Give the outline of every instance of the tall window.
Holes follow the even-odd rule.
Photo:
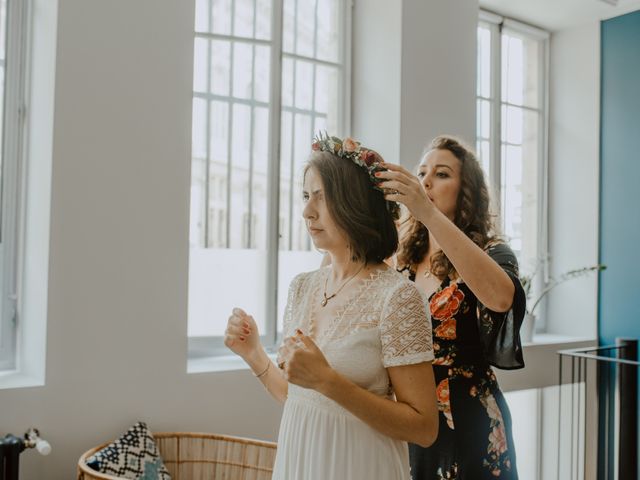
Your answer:
[[[482,14],[478,29],[477,128],[477,150],[499,206],[503,233],[508,239],[518,258],[523,271],[539,268],[546,257],[546,180],[547,138],[547,65],[548,33],[544,31],[487,13]]]
[[[345,0],[196,0],[194,60],[192,167],[189,292],[189,333],[191,354],[223,352],[222,337],[231,308],[239,305],[255,317],[266,344],[275,344],[290,281],[297,272],[318,268],[320,257],[310,244],[301,214],[301,175],[314,133],[321,130],[343,134],[346,123],[347,65],[349,11]]]
[[[26,108],[25,44],[27,4],[26,0],[0,0],[0,244],[0,371],[14,369],[16,365],[15,355],[18,323],[17,300],[17,282],[19,263],[19,250],[18,246],[20,218],[21,176],[25,135],[24,131]]]

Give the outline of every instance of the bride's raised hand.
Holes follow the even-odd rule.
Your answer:
[[[249,358],[259,350],[260,346],[260,337],[255,320],[243,310],[239,308],[234,308],[231,315],[228,320],[227,327],[225,331],[224,342],[225,346],[241,357],[245,359]]]
[[[290,382],[299,386],[316,390],[321,390],[324,383],[331,379],[331,375],[335,372],[329,364],[324,355],[311,338],[299,332],[292,338],[299,346],[290,349],[284,365],[285,378]]]
[[[403,167],[399,165],[384,162],[380,164],[387,171],[378,171],[375,175],[377,179],[382,180],[378,184],[379,187],[385,189],[385,199],[401,203],[407,207],[413,217],[420,220],[430,213],[434,207],[433,203],[427,194],[420,180],[413,174]]]

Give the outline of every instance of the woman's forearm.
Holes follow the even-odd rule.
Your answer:
[[[258,378],[271,396],[282,404],[286,401],[288,393],[288,383],[282,375],[281,370],[271,360],[262,347],[260,350],[250,357],[244,359],[255,375],[263,374]]]
[[[490,309],[499,312],[507,311],[511,307],[515,288],[510,278],[496,262],[441,212],[436,207],[423,210],[418,220],[426,226],[466,284],[482,303]]]
[[[431,445],[437,436],[438,418],[435,408],[425,408],[424,412],[419,411],[409,404],[381,397],[360,387],[338,373],[334,371],[330,377],[319,387],[318,391],[336,402],[372,428],[383,434],[395,439],[415,443],[425,447]]]

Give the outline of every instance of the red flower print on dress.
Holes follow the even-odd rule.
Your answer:
[[[454,316],[458,311],[464,298],[464,294],[458,287],[456,283],[454,283],[440,291],[435,293],[430,303],[430,311],[433,318],[441,320],[445,320]]]
[[[434,336],[444,339],[448,340],[452,340],[456,339],[456,318],[448,318],[441,323],[433,332]]]
[[[454,430],[454,425],[452,416],[451,411],[450,401],[449,384],[448,379],[444,379],[437,385],[436,391],[438,406],[439,411],[441,411],[445,417],[445,418],[450,429]]]

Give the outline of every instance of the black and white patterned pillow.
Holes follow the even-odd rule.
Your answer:
[[[119,438],[87,459],[86,463],[92,469],[102,473],[133,480],[171,480],[169,473],[164,465],[153,437],[144,422],[138,422]]]

